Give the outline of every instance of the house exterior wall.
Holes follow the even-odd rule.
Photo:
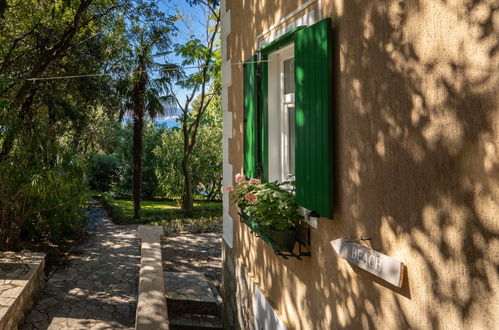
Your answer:
[[[227,328],[255,329],[253,305],[256,285],[288,329],[398,329],[402,328],[493,329],[499,324],[499,113],[498,105],[499,61],[498,43],[499,11],[494,1],[396,1],[382,0],[364,1],[348,0],[289,1],[285,0],[228,0],[222,4],[222,12],[230,11],[231,31],[223,41],[227,57],[232,62],[226,98],[231,130],[227,143],[227,163],[232,171],[223,176],[232,177],[243,170],[243,66],[238,64],[253,55],[260,40],[256,36],[305,3],[311,4],[272,31],[276,31],[314,9],[316,17],[332,17],[334,22],[335,86],[331,92],[335,97],[335,181],[334,220],[319,218],[317,229],[311,228],[311,257],[300,260],[279,258],[264,242],[250,234],[249,228],[239,222],[236,208],[227,201],[227,212],[231,218],[231,247],[224,243],[224,300],[232,304],[225,311],[231,315]],[[403,262],[406,267],[402,288],[396,288],[337,257],[329,241],[341,238],[371,237],[372,248]]]

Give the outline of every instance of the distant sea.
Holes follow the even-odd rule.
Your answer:
[[[178,127],[179,127],[179,123],[177,121],[178,118],[181,113],[181,109],[168,109],[167,111],[167,115],[154,120],[157,124],[161,125],[167,128]]]
[[[167,128],[179,127],[179,124],[176,119],[161,119],[157,120],[154,120],[155,122],[156,123]]]
[[[168,111],[168,115],[159,118],[154,120],[155,123],[167,128],[179,127],[180,126],[177,120],[181,111],[180,109],[169,109]],[[125,117],[123,120],[124,124],[131,120],[131,117]]]

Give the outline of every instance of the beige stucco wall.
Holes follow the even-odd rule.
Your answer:
[[[234,255],[265,294],[289,329],[367,329],[432,328],[455,329],[494,329],[499,325],[499,113],[498,105],[499,85],[499,11],[495,1],[442,1],[438,0],[400,1],[322,0],[323,16],[335,18],[336,70],[337,84],[332,92],[337,98],[334,151],[336,160],[335,195],[335,220],[320,219],[316,230],[312,230],[312,257],[301,260],[283,260],[239,222],[233,206],[230,213],[234,219]],[[231,13],[231,32],[228,38],[228,57],[235,63],[254,54],[257,43],[256,36],[305,1],[273,0],[262,1],[228,0],[226,6]],[[403,262],[407,268],[403,287],[398,289],[350,265],[336,256],[329,242],[339,237],[356,238],[361,236],[372,238],[372,247]],[[229,142],[229,159],[235,174],[242,170],[243,93],[242,66],[233,65],[228,100],[233,122],[232,138]]]

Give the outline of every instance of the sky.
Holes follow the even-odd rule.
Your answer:
[[[177,34],[173,39],[173,44],[182,44],[188,41],[191,35],[204,41],[206,39],[205,24],[204,20],[206,16],[202,6],[192,6],[188,4],[186,0],[159,0],[158,5],[162,11],[168,14],[173,14],[178,10],[182,17],[182,19],[176,23],[178,29]],[[185,101],[186,96],[189,91],[178,88],[175,92],[182,103]],[[182,58],[172,54],[168,59],[171,63],[180,64],[182,63]]]

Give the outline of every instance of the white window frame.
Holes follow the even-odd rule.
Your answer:
[[[273,52],[268,55],[268,133],[268,177],[269,181],[276,181],[283,182],[286,178],[282,174],[282,167],[286,169],[285,162],[286,155],[282,155],[282,150],[287,150],[283,143],[283,135],[289,134],[288,129],[288,119],[290,106],[295,106],[295,93],[284,94],[284,60],[294,57],[294,44],[291,44],[277,51]],[[317,218],[309,216],[310,211],[300,206],[300,213],[303,215],[304,221],[314,228],[317,228]],[[290,167],[287,167],[288,172]]]
[[[286,180],[288,174],[295,174],[290,172],[289,133],[290,135],[289,124],[289,120],[290,108],[295,106],[295,93],[284,94],[284,62],[294,57],[294,43],[287,46],[270,54],[269,53],[268,90],[268,120],[269,142],[269,181],[277,181],[282,182]]]

